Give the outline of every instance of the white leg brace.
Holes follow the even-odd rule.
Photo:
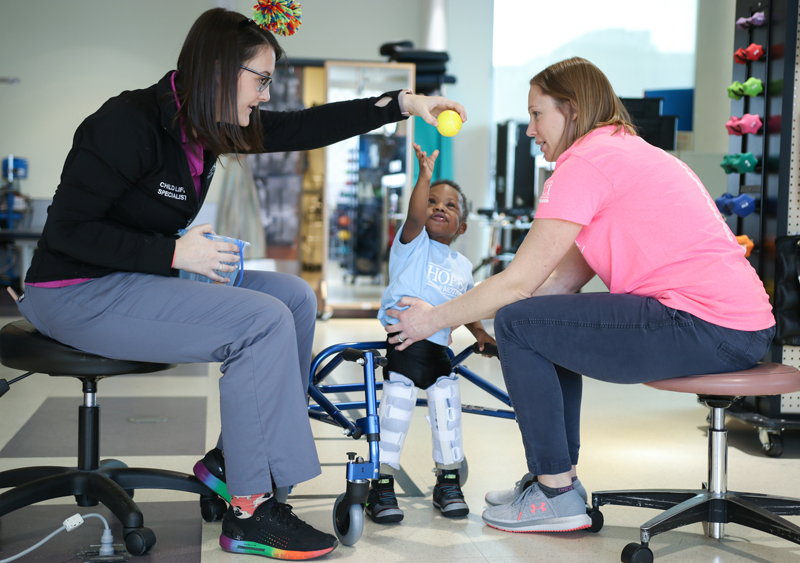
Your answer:
[[[462,444],[461,413],[460,390],[458,378],[454,373],[450,375],[438,378],[435,384],[426,389],[429,411],[428,421],[432,430],[433,456],[435,462],[445,466],[458,465],[464,458]]]
[[[390,380],[383,383],[383,392],[379,410],[380,432],[380,462],[399,471],[399,461],[406,436],[408,432],[416,403],[418,389],[409,379],[402,375],[394,372],[390,372]]]

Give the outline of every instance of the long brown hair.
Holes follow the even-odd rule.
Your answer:
[[[530,81],[530,85],[539,87],[544,94],[553,98],[559,110],[567,119],[564,142],[565,150],[577,140],[596,128],[610,125],[616,125],[615,134],[622,129],[631,134],[637,134],[627,111],[615,93],[607,77],[594,64],[582,58],[574,57],[553,64],[537,74]],[[577,113],[574,127],[569,127],[573,113]]]
[[[178,59],[177,67],[176,88],[180,106],[175,119],[183,124],[191,143],[198,144],[200,138],[205,147],[217,155],[242,152],[258,152],[263,146],[259,112],[253,111],[248,127],[238,126],[237,90],[240,65],[253,58],[265,47],[272,47],[277,61],[285,54],[273,35],[239,13],[221,8],[214,8],[205,12],[195,21],[186,38]],[[220,113],[218,122],[217,107]]]

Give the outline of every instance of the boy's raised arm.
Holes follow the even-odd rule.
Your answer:
[[[420,146],[414,142],[413,146],[419,162],[419,173],[417,181],[410,197],[407,217],[400,239],[401,243],[406,244],[415,239],[420,233],[424,227],[427,219],[427,210],[430,185],[435,162],[439,154],[437,149],[428,157],[426,152],[422,151]]]

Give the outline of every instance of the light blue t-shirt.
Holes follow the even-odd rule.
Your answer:
[[[389,284],[383,295],[378,318],[384,326],[398,322],[395,318],[386,315],[386,309],[406,309],[395,306],[402,297],[407,296],[419,298],[434,306],[441,304],[460,295],[474,287],[472,275],[472,265],[467,258],[444,244],[431,240],[424,228],[416,238],[406,244],[400,243],[403,227],[395,237],[390,253],[389,270]],[[448,345],[450,327],[438,331],[427,339],[433,342],[444,346]]]

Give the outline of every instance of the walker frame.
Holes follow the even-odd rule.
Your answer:
[[[349,452],[346,470],[347,488],[334,502],[333,515],[334,532],[343,545],[353,546],[363,534],[364,509],[369,491],[369,480],[379,477],[380,460],[379,453],[380,429],[378,410],[380,404],[375,391],[382,389],[383,381],[376,381],[375,370],[386,363],[386,359],[378,352],[387,348],[386,341],[336,344],[325,349],[313,358],[309,379],[308,395],[316,404],[309,403],[308,410],[310,418],[341,427],[344,435],[357,439],[365,435],[369,444],[369,458],[365,460],[354,452]],[[510,407],[511,401],[507,393],[463,365],[464,360],[474,353],[497,355],[496,347],[488,345],[480,352],[477,342],[456,355],[448,347],[447,352],[451,359],[452,371]],[[323,384],[324,380],[340,365],[343,360],[357,363],[363,367],[363,383]],[[513,410],[492,408],[462,404],[462,412],[511,419],[515,418]],[[328,394],[364,391],[365,400],[335,403],[324,396]],[[366,416],[355,420],[348,418],[343,411],[366,410]],[[417,398],[416,406],[427,406],[427,399]],[[466,482],[466,462],[465,458],[462,483]]]

